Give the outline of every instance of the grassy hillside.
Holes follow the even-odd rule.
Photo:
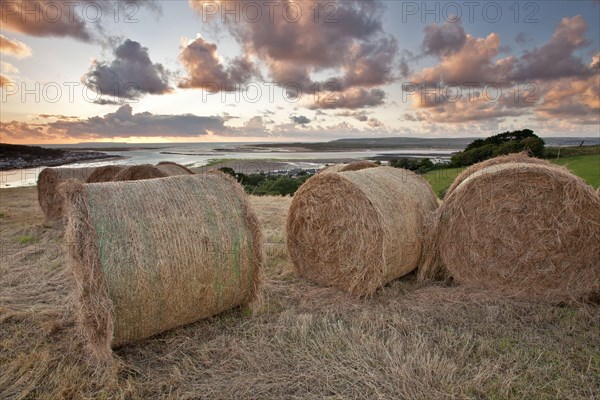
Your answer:
[[[590,155],[570,156],[554,160],[548,160],[553,163],[566,166],[575,174],[579,176],[594,188],[600,187],[600,154],[592,154]],[[432,186],[435,192],[439,197],[448,188],[456,177],[464,168],[446,168],[448,169],[435,170],[427,172],[424,177]]]

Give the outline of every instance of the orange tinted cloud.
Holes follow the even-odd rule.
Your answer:
[[[597,78],[600,71],[600,54],[595,55],[587,66],[581,58],[575,56],[575,50],[587,47],[589,43],[585,37],[588,27],[582,16],[562,19],[548,42],[542,46],[526,52],[520,57],[512,56],[498,59],[502,49],[499,35],[491,32],[486,38],[477,38],[467,34],[463,42],[461,34],[462,30],[450,24],[439,25],[427,30],[423,45],[424,52],[438,57],[439,63],[414,73],[411,78],[412,88],[417,88],[413,93],[413,106],[417,111],[416,116],[420,121],[440,123],[457,123],[490,120],[526,115],[541,118],[564,118],[575,124],[598,123],[600,83]]]
[[[252,77],[259,75],[258,71],[252,62],[243,57],[239,57],[231,61],[227,67],[224,66],[217,51],[217,45],[208,42],[199,36],[193,41],[182,45],[179,57],[180,61],[186,70],[188,76],[180,82],[179,87],[184,88],[204,88],[212,92],[225,91],[234,91],[239,89],[239,85],[248,83]]]
[[[252,2],[251,12],[246,1],[204,1],[190,0],[190,5],[207,21],[224,24],[242,48],[243,54],[241,60],[256,59],[265,65],[270,79],[280,85],[294,84],[304,93],[311,93],[324,82],[334,83],[333,90],[340,92],[340,107],[347,103],[350,108],[361,107],[361,101],[348,101],[356,98],[358,92],[365,100],[369,97],[370,101],[364,102],[365,106],[375,105],[374,98],[380,93],[367,91],[396,81],[395,64],[398,48],[397,39],[383,31],[384,4],[379,1],[363,1],[357,0],[302,2],[287,0],[277,2]],[[199,76],[215,74],[217,78],[227,71],[221,66],[211,60],[215,57],[205,55],[202,62],[212,67]],[[331,75],[320,82],[315,81],[314,75],[327,70],[332,70]],[[312,108],[321,107],[332,108],[326,102],[314,102]],[[334,8],[335,15],[325,11]],[[314,11],[321,10],[320,14]]]
[[[467,34],[464,45],[459,50],[448,53],[441,52],[440,63],[433,67],[425,68],[411,77],[411,81],[430,84],[440,82],[460,84],[474,82],[507,82],[514,64],[514,57],[508,57],[494,61],[500,51],[500,37],[494,32],[484,38],[477,38]]]
[[[32,52],[30,48],[24,43],[14,39],[10,39],[0,34],[0,53],[9,55],[18,58],[23,58],[31,56]]]

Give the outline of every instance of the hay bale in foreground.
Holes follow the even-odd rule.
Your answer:
[[[358,171],[363,169],[372,168],[378,167],[379,165],[375,163],[368,161],[357,161],[349,164],[340,169],[339,173],[340,172]]]
[[[298,274],[320,284],[342,288],[355,295],[368,295],[384,284],[408,273],[416,268],[420,260],[422,249],[420,233],[424,211],[434,211],[437,207],[436,197],[428,183],[410,171],[388,167],[380,167],[351,172],[318,174],[308,180],[295,195],[288,214],[287,225],[287,243],[288,251]]]
[[[46,168],[41,171],[37,179],[38,201],[48,222],[52,222],[59,221],[63,215],[63,210],[64,196],[59,190],[59,185],[63,182],[70,179],[85,180],[93,172],[94,168],[78,168],[64,167],[62,168]]]
[[[174,162],[164,161],[157,164],[157,168],[169,176],[186,175],[191,175],[195,173],[183,165],[181,165]]]
[[[144,180],[149,179],[160,178],[170,176],[157,167],[152,165],[146,164],[141,165],[136,165],[127,167],[115,175],[113,181],[129,181]]]
[[[114,177],[126,167],[121,165],[107,165],[109,166],[104,166],[96,168],[94,170],[90,175],[85,181],[87,183],[91,183],[108,182],[114,180]]]
[[[242,187],[234,181],[223,176],[204,174],[135,181],[86,184],[68,181],[63,187],[67,197],[67,223],[66,240],[70,266],[78,283],[79,324],[96,359],[104,359],[110,356],[110,349],[246,304],[257,298],[261,279],[262,251],[262,234],[257,220],[250,208]]]
[[[441,272],[458,282],[535,300],[559,301],[581,297],[600,290],[600,200],[591,187],[564,168],[545,163],[512,162],[480,168],[455,187],[437,213],[435,238],[437,253],[424,268],[423,276],[433,276]]]

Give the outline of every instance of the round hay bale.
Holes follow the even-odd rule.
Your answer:
[[[480,169],[465,179],[448,195],[437,216],[436,227],[437,254],[434,268],[441,268],[458,283],[468,284],[526,298],[556,301],[575,298],[600,290],[600,201],[590,186],[564,168],[543,163],[511,162]]]
[[[378,167],[379,165],[369,161],[356,161],[344,166],[345,167],[341,168],[339,172],[359,171],[359,170]]]
[[[79,326],[87,339],[91,353],[99,359],[110,357],[110,349],[151,336],[175,327],[187,324],[253,301],[258,297],[263,257],[261,229],[250,207],[242,187],[234,181],[223,176],[204,174],[134,181],[85,184],[70,182],[62,185],[67,197],[67,225],[66,236],[69,264],[77,282],[78,314]]]
[[[169,176],[186,175],[190,175],[195,173],[183,165],[178,164],[174,162],[165,161],[158,163],[157,168]]]
[[[107,165],[109,166],[104,166],[93,169],[95,170],[88,177],[85,181],[87,183],[92,183],[107,182],[112,181],[119,172],[120,172],[127,167],[120,165]]]
[[[332,173],[337,173],[341,172],[342,169],[349,165],[350,164],[332,164],[334,165],[330,165],[326,166],[317,172],[317,174]]]
[[[93,168],[76,168],[65,167],[61,168],[46,168],[41,171],[37,179],[38,201],[43,211],[48,222],[60,221],[63,215],[64,196],[59,189],[59,185],[63,182],[70,179],[84,180],[93,172]]]
[[[116,181],[133,181],[160,178],[170,176],[164,172],[160,169],[152,165],[145,164],[143,165],[137,165],[124,168],[124,169],[116,174],[113,180]]]
[[[473,174],[482,169],[507,163],[527,163],[545,165],[554,165],[547,161],[532,157],[530,157],[525,151],[520,153],[514,153],[497,157],[472,165],[461,172],[455,179],[452,184],[446,192],[445,199],[452,192],[466,179]]]
[[[414,270],[419,262],[422,250],[420,232],[424,212],[437,209],[436,197],[428,183],[410,171],[388,167],[379,167],[350,172],[318,174],[309,179],[295,194],[287,217],[287,246],[297,274],[322,285],[339,287],[357,296],[372,294],[379,287]]]

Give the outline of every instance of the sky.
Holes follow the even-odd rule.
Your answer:
[[[166,1],[76,0],[13,1],[0,0],[0,142],[13,143],[145,142],[320,141],[346,137],[478,137],[527,128],[542,136],[600,136],[600,0],[554,1],[294,1],[290,0],[226,1],[170,0]]]

